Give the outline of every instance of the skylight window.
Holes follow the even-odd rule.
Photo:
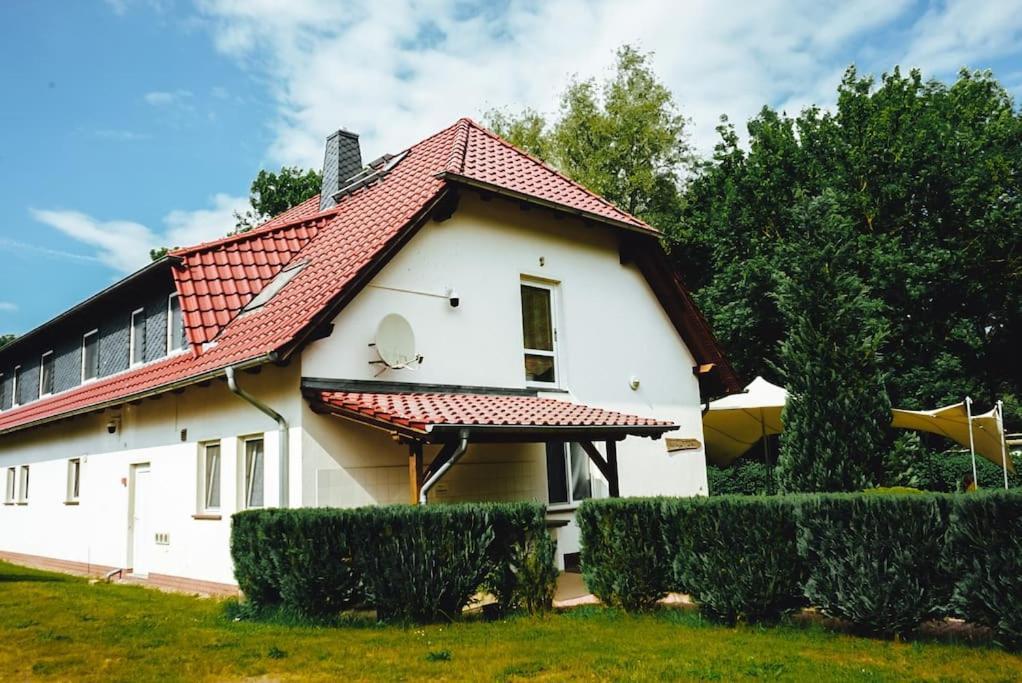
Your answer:
[[[347,184],[332,195],[335,202],[348,195],[381,179],[393,169],[407,154],[407,150],[393,156],[387,155],[372,162],[354,176],[348,180]]]
[[[274,297],[296,276],[304,269],[307,264],[303,262],[282,271],[269,282],[244,308],[242,313],[248,313],[259,309],[264,306]]]

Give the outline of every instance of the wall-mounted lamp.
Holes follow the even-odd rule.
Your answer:
[[[629,380],[629,384],[630,388],[634,391],[639,389],[640,383],[640,379],[636,376],[631,376]]]
[[[106,425],[106,429],[109,434],[115,434],[118,430],[120,426],[120,418],[115,416],[109,419]]]

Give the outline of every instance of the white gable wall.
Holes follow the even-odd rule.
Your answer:
[[[542,209],[525,211],[504,200],[485,201],[467,192],[452,218],[442,223],[429,222],[335,319],[333,335],[310,345],[302,354],[303,377],[354,379],[502,387],[525,387],[520,295],[519,285],[524,275],[558,283],[558,365],[562,386],[574,399],[604,408],[676,421],[682,428],[670,435],[702,440],[698,385],[691,368],[696,363],[636,266],[620,264],[617,236],[609,227],[587,226],[574,219],[558,220]],[[690,495],[707,491],[702,450],[667,455],[664,441],[630,438],[619,446],[621,495],[677,494]],[[407,497],[406,453],[381,433],[368,437],[374,444],[363,446],[361,434],[374,431],[358,425],[341,438],[330,426],[312,427],[318,419],[336,422],[336,418],[309,416],[309,432],[318,431],[330,444],[305,443],[310,455],[304,476],[307,503],[313,481],[326,475],[319,471],[371,448],[376,463],[394,473],[374,478],[385,487],[403,486]],[[382,370],[371,346],[379,319],[394,311],[410,321],[423,362],[414,369]],[[524,477],[533,471],[543,452],[535,446],[519,446],[494,457]],[[470,454],[487,450],[476,446],[457,467],[461,480],[490,479],[497,471],[473,478],[470,463],[487,456]],[[451,287],[459,293],[461,305],[452,309],[445,295]],[[633,375],[641,382],[637,391],[628,386]],[[468,493],[451,489],[448,494],[457,499]]]

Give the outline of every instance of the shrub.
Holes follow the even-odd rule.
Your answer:
[[[281,600],[277,570],[272,561],[268,548],[282,544],[284,539],[277,524],[280,510],[254,510],[237,513],[232,518],[230,549],[234,567],[234,573],[240,589],[249,604],[257,609],[279,604]]]
[[[524,609],[533,615],[551,609],[558,573],[555,561],[556,544],[547,530],[545,508],[540,505],[521,503],[491,505],[492,521],[497,542],[492,545],[491,561],[492,570],[486,581],[486,587],[497,599],[502,612]]]
[[[661,527],[663,500],[653,498],[609,499],[584,501],[575,513],[581,536],[581,567],[584,580],[589,590],[605,604],[632,610],[649,609],[665,596],[670,587],[671,575],[671,559],[664,543]]]
[[[755,621],[774,620],[804,603],[802,591],[803,571],[796,548],[795,498],[722,496],[724,497],[681,499],[664,503],[662,526],[665,543],[673,559],[674,583],[690,594],[704,615],[715,621],[733,625],[737,620]]]
[[[797,547],[806,567],[805,596],[828,615],[846,619],[862,629],[880,633],[902,633],[912,629],[925,619],[942,611],[947,604],[951,583],[940,565],[947,520],[948,498],[935,495],[838,495],[805,496],[797,504]]]
[[[1022,493],[1002,491],[955,496],[952,503],[946,556],[950,570],[957,579],[953,592],[952,603],[954,610],[969,621],[986,625],[993,629],[998,643],[1010,649],[1022,649],[1022,503]]]
[[[550,607],[556,574],[553,543],[546,531],[543,506],[524,504],[474,504],[421,507],[405,506],[242,511],[233,517],[231,545],[236,577],[246,598],[247,611],[259,613],[265,608],[278,608],[301,617],[328,617],[366,600],[376,608],[379,619],[423,622],[455,618],[481,587],[491,587],[505,606],[520,606],[537,611]]]
[[[708,465],[706,469],[708,482],[709,494],[713,496],[724,495],[757,495],[769,493],[773,487],[768,466],[762,463],[750,460],[740,459],[728,467],[720,467]]]
[[[491,572],[491,547],[496,537],[491,522],[491,516],[485,505],[459,504],[419,507],[400,505],[361,509],[356,560],[372,602],[381,620],[419,623],[453,619],[459,615]]]

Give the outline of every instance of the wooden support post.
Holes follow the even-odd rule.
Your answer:
[[[607,466],[609,474],[608,479],[609,496],[613,498],[620,497],[618,467],[616,447],[616,441],[607,440],[606,444]]]
[[[409,481],[410,503],[414,505],[418,504],[419,500],[419,496],[423,481],[423,447],[422,443],[417,441],[409,443],[409,458],[408,462],[409,470]]]

